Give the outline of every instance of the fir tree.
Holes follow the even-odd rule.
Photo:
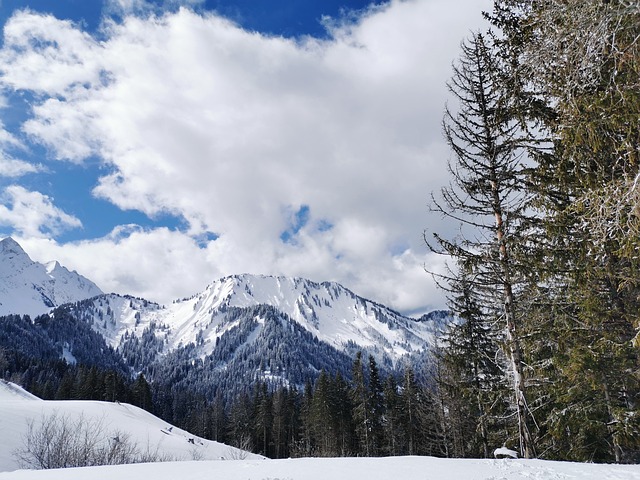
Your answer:
[[[435,211],[460,222],[464,227],[463,236],[450,240],[434,233],[435,245],[428,240],[432,250],[451,256],[458,267],[472,273],[475,294],[482,306],[483,313],[500,322],[503,334],[505,355],[509,364],[509,376],[512,380],[513,406],[517,422],[518,442],[522,455],[528,458],[535,455],[534,438],[530,430],[532,418],[528,403],[521,333],[524,312],[520,310],[518,291],[526,269],[525,256],[518,253],[526,246],[526,233],[528,226],[525,215],[528,198],[524,185],[523,152],[521,129],[502,81],[501,67],[482,34],[474,34],[462,47],[462,53],[449,86],[459,103],[459,110],[455,113],[447,108],[443,123],[445,136],[454,153],[454,159],[448,164],[452,177],[451,185],[442,189],[442,200],[433,199]],[[445,281],[455,280],[458,274],[454,271]],[[455,288],[455,283],[445,288]]]

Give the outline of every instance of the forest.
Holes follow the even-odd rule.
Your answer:
[[[488,456],[492,448],[505,442],[524,456],[599,462],[636,462],[640,461],[638,340],[640,288],[639,266],[640,132],[640,3],[636,0],[571,0],[553,1],[495,0],[493,10],[485,14],[492,28],[471,34],[463,44],[448,87],[454,99],[444,114],[443,131],[453,154],[449,160],[450,183],[432,195],[431,210],[461,225],[456,234],[425,232],[425,239],[432,251],[448,256],[448,272],[433,272],[437,281],[447,292],[451,311],[461,320],[444,335],[438,365],[439,388],[454,456]]]

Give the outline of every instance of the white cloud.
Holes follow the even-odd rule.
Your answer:
[[[422,242],[422,230],[437,219],[429,218],[426,205],[430,191],[445,183],[447,151],[441,139],[440,122],[446,94],[445,82],[463,36],[481,22],[481,8],[489,8],[491,1],[399,0],[363,13],[356,23],[334,23],[332,40],[270,38],[246,31],[215,15],[200,16],[185,9],[163,16],[133,17],[105,26],[105,40],[96,40],[69,23],[27,12],[15,15],[8,24],[0,60],[6,86],[33,91],[41,95],[23,129],[32,139],[50,148],[56,158],[76,162],[97,155],[114,173],[102,178],[93,193],[123,208],[140,210],[150,215],[165,211],[185,217],[191,228],[186,234],[161,230],[133,233],[125,239],[107,239],[56,248],[55,253],[93,251],[110,245],[109,255],[125,257],[139,249],[159,255],[157,262],[140,259],[104,271],[102,283],[147,292],[184,290],[182,266],[204,285],[217,274],[247,272],[298,275],[321,280],[338,280],[359,293],[404,310],[441,302],[422,266],[433,261]],[[295,242],[283,243],[279,235],[289,227],[291,212],[308,204],[310,220],[297,234]],[[191,237],[208,230],[221,237],[201,249]],[[172,272],[163,284],[153,268]],[[118,0],[123,8],[136,5]],[[90,254],[78,257],[97,262]],[[151,242],[165,240],[153,249]]]
[[[32,164],[27,162],[7,157],[4,153],[0,151],[0,177],[10,177],[15,178],[30,173],[35,173],[42,170],[41,166]]]
[[[51,198],[38,192],[29,191],[19,185],[13,185],[6,188],[0,199],[0,225],[10,227],[21,235],[28,237],[43,237],[57,234],[66,229],[82,227],[79,219],[66,213],[54,206]]]

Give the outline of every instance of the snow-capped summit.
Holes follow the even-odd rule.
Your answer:
[[[88,320],[112,347],[122,349],[124,344],[135,338],[151,339],[148,333],[153,332],[164,354],[193,344],[195,349],[190,355],[199,358],[212,355],[225,336],[239,329],[249,319],[255,322],[254,333],[238,343],[254,341],[259,332],[272,320],[288,326],[284,332],[306,332],[312,342],[320,342],[345,355],[351,355],[358,350],[364,350],[391,366],[404,356],[429,349],[434,340],[434,331],[430,324],[406,317],[382,305],[359,296],[335,282],[318,283],[300,278],[245,274],[225,277],[213,282],[202,292],[191,297],[178,300],[164,307],[139,299],[114,295],[105,295],[78,306],[79,316]],[[276,343],[286,344],[280,337]]]
[[[212,283],[200,294],[188,300],[194,311],[210,314],[215,310],[227,307],[245,308],[264,304],[272,306],[290,317],[319,339],[340,349],[351,342],[365,349],[376,349],[395,359],[407,353],[424,348],[432,339],[432,332],[424,326],[378,303],[361,297],[336,282],[317,283],[306,279],[290,277],[245,274],[225,277]]]
[[[13,255],[21,256],[26,254],[20,245],[11,237],[8,237],[0,241],[0,254]]]
[[[54,307],[67,303],[89,298],[103,293],[93,282],[74,271],[70,271],[55,261],[45,265],[33,261],[17,242],[10,237],[0,240],[0,315],[15,314],[27,314],[34,316],[44,313]]]

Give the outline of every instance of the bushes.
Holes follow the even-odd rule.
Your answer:
[[[27,431],[23,439],[23,446],[12,453],[22,468],[46,469],[151,462],[168,461],[172,459],[150,448],[142,449],[134,442],[128,434],[118,431],[107,431],[103,420],[88,419],[81,415],[74,419],[54,413],[47,416],[43,415],[39,423],[33,421],[29,422]]]

